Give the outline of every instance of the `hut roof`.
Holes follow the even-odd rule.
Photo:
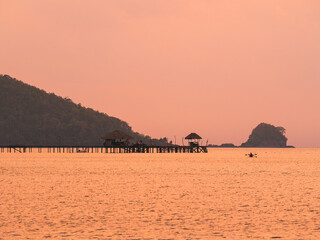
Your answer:
[[[202,139],[199,135],[195,133],[193,133],[189,134],[189,135],[184,138],[186,139]]]
[[[126,140],[133,139],[133,137],[119,130],[114,130],[116,131],[113,131],[102,137],[102,139],[107,140],[124,139]]]

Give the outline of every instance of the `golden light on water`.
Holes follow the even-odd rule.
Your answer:
[[[1,185],[0,198],[0,239],[174,239],[245,239],[249,238],[266,239],[280,237],[284,239],[320,239],[320,174],[319,149],[211,149],[208,154],[52,154],[27,153],[0,154],[0,181]],[[249,158],[244,155],[251,150],[258,154],[258,158]]]

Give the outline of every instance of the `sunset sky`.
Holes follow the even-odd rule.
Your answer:
[[[181,144],[181,138],[192,132],[196,132],[211,144],[233,143],[237,145],[246,141],[253,128],[261,122],[270,123],[287,129],[288,144],[300,147],[320,147],[320,0],[135,0],[0,0],[0,73],[9,75],[27,83],[56,94],[126,121],[136,131],[155,137],[166,137]]]

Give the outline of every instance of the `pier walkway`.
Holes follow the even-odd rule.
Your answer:
[[[111,147],[97,146],[0,146],[0,153],[29,153],[36,152],[40,153],[44,152],[51,153],[207,153],[207,146],[115,146]]]

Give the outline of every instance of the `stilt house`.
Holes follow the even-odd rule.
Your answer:
[[[133,139],[133,137],[124,132],[119,130],[116,130],[109,133],[102,137],[102,138],[104,141],[103,145],[107,147],[108,146],[112,147],[115,146],[124,146],[128,145],[129,141],[129,140]]]
[[[187,139],[189,143],[190,146],[193,147],[199,146],[199,142],[201,138],[202,139],[198,134],[194,133],[190,133],[189,135],[184,138]]]

